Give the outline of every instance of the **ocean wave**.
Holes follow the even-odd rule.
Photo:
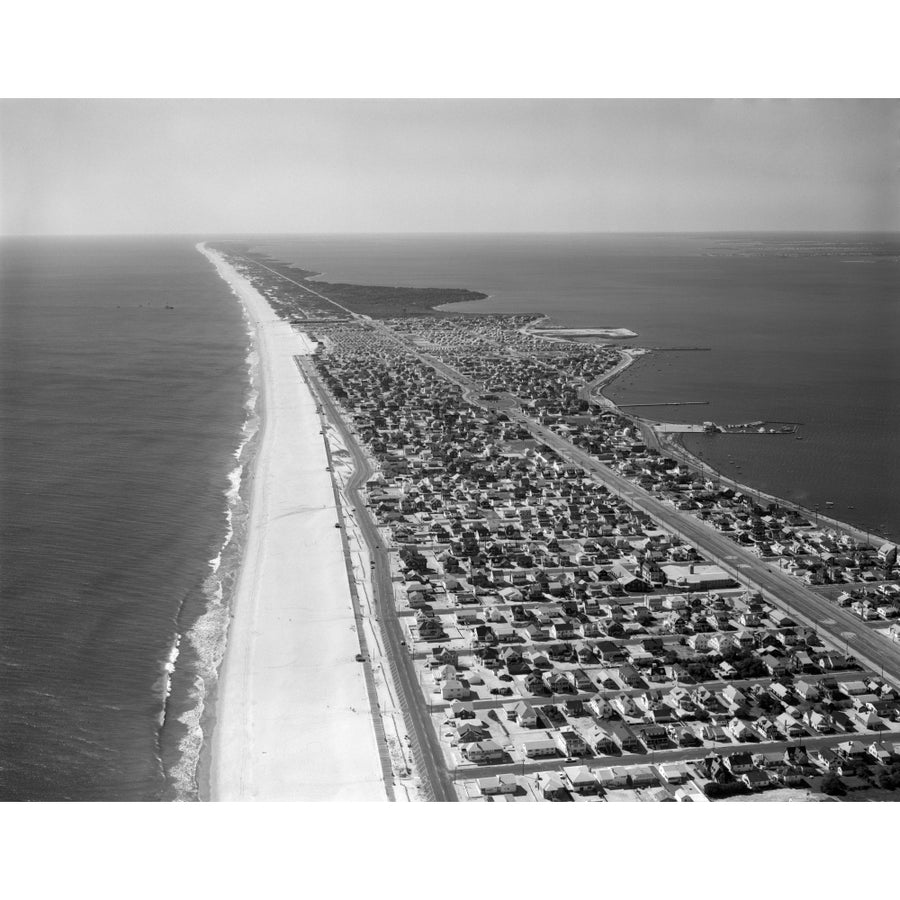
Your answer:
[[[168,707],[167,702],[172,690],[172,676],[175,670],[175,665],[179,655],[182,635],[176,631],[168,655],[163,664],[160,677],[154,685],[154,689],[160,692],[163,698],[163,703],[159,715],[160,728],[165,724]]]
[[[218,680],[218,671],[224,656],[231,613],[230,601],[242,557],[243,538],[249,518],[249,504],[241,493],[244,469],[255,448],[251,442],[243,441],[241,465],[228,473],[229,487],[223,492],[226,499],[226,531],[220,552],[209,562],[211,570],[202,587],[204,610],[185,634],[191,650],[193,676],[185,708],[176,719],[183,726],[178,746],[178,757],[168,774],[178,800],[192,800],[197,798],[197,771],[204,739],[203,721],[208,699]]]
[[[177,760],[169,769],[169,778],[178,800],[192,800],[197,798],[197,770],[204,739],[203,720],[209,695],[215,686],[227,642],[227,631],[231,616],[231,597],[241,561],[244,535],[249,518],[249,504],[240,491],[243,482],[242,472],[255,447],[245,442],[242,454],[242,464],[228,474],[229,488],[225,490],[227,528],[220,552],[209,562],[211,570],[202,587],[204,610],[185,634],[191,650],[192,679],[184,710],[176,717],[181,726]]]
[[[239,465],[228,474],[228,480],[231,486],[225,491],[225,495],[228,499],[229,503],[233,503],[239,495],[243,470],[243,465]]]
[[[175,669],[175,665],[177,661],[180,651],[180,645],[182,637],[180,633],[176,632],[171,650],[168,659],[164,665],[165,677],[165,696],[168,697],[171,692],[171,677]]]
[[[187,696],[177,717],[180,726],[176,760],[169,766],[167,774],[177,800],[190,801],[198,798],[197,774],[205,737],[204,728],[209,698],[217,683],[220,666],[224,658],[231,615],[231,600],[243,553],[243,542],[249,520],[249,505],[244,474],[255,453],[260,428],[258,375],[259,357],[251,340],[246,359],[248,382],[244,405],[245,417],[237,446],[232,455],[238,464],[226,474],[227,486],[224,490],[226,527],[219,552],[209,562],[210,571],[202,586],[203,610],[185,633],[190,650],[190,667],[185,674],[191,676]],[[249,318],[244,310],[248,333],[253,338]]]
[[[203,720],[206,709],[206,701],[217,681],[219,667],[223,659],[227,642],[227,630],[230,619],[230,607],[223,599],[221,587],[216,587],[212,593],[208,608],[189,631],[188,638],[197,659],[190,697],[192,704],[178,716],[178,721],[185,729],[178,745],[179,760],[169,769],[169,775],[177,800],[193,800],[197,798],[197,771],[204,740]]]

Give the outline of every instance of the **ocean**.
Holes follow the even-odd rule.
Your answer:
[[[0,562],[0,800],[192,800],[198,739],[197,719],[227,616],[218,600],[230,572],[218,559],[239,508],[239,450],[252,429],[248,372],[249,340],[239,304],[190,239],[7,239],[0,244],[2,443]]]
[[[247,463],[256,427],[248,337],[240,306],[190,239],[81,239],[0,241],[0,388],[0,505],[0,800],[195,800],[201,714],[209,703],[228,618],[228,593],[240,553]],[[253,246],[336,281],[474,289],[490,294],[489,299],[453,309],[548,313],[558,324],[631,328],[639,336],[622,344],[660,348],[637,362],[609,391],[618,403],[707,400],[707,406],[645,407],[642,414],[672,421],[746,422],[759,419],[802,422],[801,441],[782,436],[692,436],[688,447],[744,482],[812,506],[832,501],[835,516],[900,537],[900,480],[897,475],[900,368],[897,351],[900,241],[894,236],[812,235],[434,236],[247,237]]]

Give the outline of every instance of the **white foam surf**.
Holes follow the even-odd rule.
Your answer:
[[[198,794],[197,771],[204,740],[203,722],[208,698],[217,681],[219,668],[224,657],[231,614],[230,605],[232,592],[242,555],[242,543],[249,515],[249,503],[242,491],[246,485],[245,472],[256,450],[256,440],[260,427],[258,378],[259,374],[259,358],[253,345],[251,324],[244,307],[240,304],[251,340],[245,359],[248,373],[248,387],[244,404],[245,416],[238,443],[232,455],[238,464],[226,474],[227,486],[224,490],[226,527],[223,542],[217,555],[209,560],[210,573],[202,586],[206,608],[185,634],[191,650],[193,675],[186,708],[177,717],[184,730],[178,744],[178,759],[169,769],[168,774],[178,800],[195,800]],[[170,659],[173,672],[176,659]]]

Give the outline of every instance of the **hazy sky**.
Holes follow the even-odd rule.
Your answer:
[[[134,101],[0,101],[0,234],[144,233],[700,230],[900,230],[898,103],[888,101]]]

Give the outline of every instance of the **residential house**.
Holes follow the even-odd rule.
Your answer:
[[[871,731],[878,730],[884,727],[884,724],[880,717],[869,709],[863,708],[858,708],[850,711],[850,718],[860,727],[866,730]]]
[[[424,618],[418,621],[418,634],[420,639],[426,641],[432,641],[446,639],[446,635],[439,620],[435,618]]]
[[[891,749],[882,742],[869,744],[868,751],[869,755],[878,763],[882,765],[886,765],[893,761],[894,755]]]
[[[762,662],[769,674],[774,677],[778,677],[789,673],[790,667],[787,660],[769,653],[762,656]]]
[[[743,692],[733,685],[728,685],[721,691],[720,696],[721,701],[725,708],[729,713],[738,713],[747,709],[750,705],[747,697]]]
[[[647,787],[658,784],[658,777],[654,771],[648,766],[636,766],[629,769],[629,773],[632,785],[636,788]]]
[[[593,697],[587,704],[589,711],[596,716],[602,718],[607,718],[614,714],[614,712],[608,701],[602,697]]]
[[[516,722],[523,727],[528,728],[536,728],[539,723],[539,717],[537,712],[531,704],[526,701],[520,701],[512,706],[512,710]]]
[[[564,673],[556,671],[551,671],[543,675],[543,680],[547,690],[551,693],[569,693],[574,692],[574,687]]]
[[[671,784],[681,784],[685,782],[689,779],[689,772],[687,766],[682,762],[670,762],[659,765],[659,771],[663,778]]]
[[[570,796],[566,787],[558,777],[551,775],[543,782],[542,789],[542,795],[544,799],[552,802],[569,800]]]
[[[728,732],[738,741],[744,743],[755,739],[755,734],[744,721],[734,716],[729,722],[727,728]]]
[[[648,750],[656,750],[665,748],[669,746],[669,739],[667,730],[663,725],[653,724],[640,727],[640,735],[643,742],[646,746]]]
[[[463,749],[464,756],[471,762],[481,764],[488,763],[494,763],[502,761],[506,756],[505,752],[497,743],[492,740],[476,742],[465,745]]]
[[[477,784],[480,792],[482,796],[492,796],[504,794],[515,794],[519,789],[518,782],[515,775],[507,774],[502,774],[478,779]]]
[[[522,738],[519,743],[519,749],[526,758],[533,759],[555,757],[559,755],[559,749],[557,743],[545,734],[541,736]]]
[[[572,792],[581,795],[588,795],[597,794],[600,790],[600,784],[592,772],[585,766],[570,766],[563,769],[567,781],[571,788]]]
[[[814,682],[799,679],[794,684],[793,689],[799,698],[807,702],[815,702],[819,700],[821,696],[821,692],[819,686]]]
[[[630,783],[629,774],[627,770],[621,767],[610,767],[608,768],[602,768],[596,771],[596,777],[602,787],[607,790],[627,787]]]
[[[594,725],[588,729],[585,734],[585,738],[588,743],[593,749],[595,753],[602,755],[608,755],[614,752],[619,748],[611,733],[604,726]]]
[[[803,724],[786,712],[785,712],[776,717],[775,722],[778,729],[790,739],[802,737],[806,735],[806,730]]]
[[[756,769],[752,769],[744,772],[740,775],[740,780],[752,791],[763,790],[771,787],[771,781],[766,772]]]
[[[740,776],[754,770],[754,765],[752,757],[750,753],[741,752],[743,753],[734,753],[725,757],[724,762],[725,765],[733,775]]]
[[[490,733],[489,729],[479,722],[467,722],[460,723],[456,728],[455,733],[451,743],[461,746],[467,744],[484,741],[490,739]]]
[[[536,672],[532,672],[524,678],[523,684],[526,691],[534,695],[545,695],[550,693],[541,675]]]
[[[449,718],[466,719],[472,719],[476,718],[476,714],[474,706],[471,702],[458,700],[453,700],[445,712]]]
[[[834,721],[828,713],[810,709],[804,713],[801,721],[818,734],[832,734],[835,730]]]
[[[613,721],[606,722],[605,727],[611,736],[617,747],[624,753],[639,753],[644,752],[644,747],[638,739],[626,726],[621,723]]]
[[[701,730],[704,740],[710,741],[716,743],[729,742],[729,738],[724,728],[716,724],[708,723],[703,725]]]
[[[626,694],[622,694],[610,701],[611,706],[623,717],[638,718],[642,718],[642,711],[636,703],[634,698]]]
[[[470,692],[468,686],[463,682],[459,680],[451,678],[444,682],[441,688],[441,695],[444,700],[449,700],[464,699],[468,697]]]
[[[555,732],[554,737],[557,746],[562,754],[567,757],[575,757],[589,755],[591,754],[591,750],[586,741],[578,733],[571,729],[567,729]]]

